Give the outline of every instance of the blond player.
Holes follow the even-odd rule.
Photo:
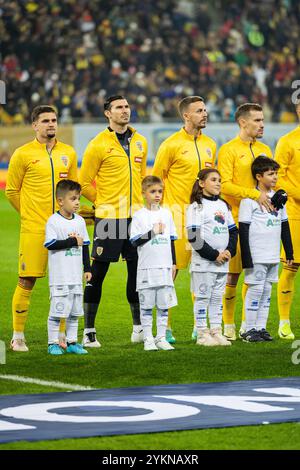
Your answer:
[[[275,152],[275,159],[280,165],[277,187],[285,190],[288,196],[287,209],[294,251],[294,262],[291,266],[287,266],[285,252],[282,253],[283,263],[283,269],[279,279],[278,288],[278,305],[280,320],[278,334],[281,339],[294,340],[294,335],[291,330],[290,323],[290,312],[295,286],[295,279],[300,263],[300,129],[299,125],[294,130],[281,137],[277,144]],[[297,115],[300,122],[300,102],[296,106]]]
[[[176,228],[178,238],[175,242],[177,269],[183,269],[187,267],[191,257],[191,249],[187,240],[185,230],[185,210],[191,201],[189,200],[193,185],[200,170],[206,168],[211,168],[215,166],[216,150],[216,143],[209,137],[203,134],[202,131],[206,126],[207,122],[207,111],[203,98],[199,96],[190,96],[181,100],[178,107],[180,115],[184,122],[184,127],[166,139],[159,148],[155,161],[152,174],[159,177],[163,180],[165,185],[164,198],[164,205],[169,207],[172,213]],[[166,337],[170,343],[174,343],[175,339],[173,336],[169,321]],[[194,329],[194,337],[197,331]]]
[[[47,220],[56,210],[55,192],[56,184],[63,179],[77,180],[77,159],[75,151],[72,147],[56,140],[57,126],[57,115],[55,109],[49,106],[37,106],[32,113],[32,125],[37,137],[32,141],[16,149],[11,158],[7,175],[6,196],[14,208],[20,213],[21,221],[21,228],[19,250],[19,278],[12,302],[13,324],[14,329],[11,347],[14,351],[27,352],[28,348],[25,342],[24,332],[30,301],[31,294],[37,278],[44,277],[46,273],[47,263],[47,250],[43,247],[45,236],[45,225]]]
[[[241,200],[245,198],[249,198],[258,201],[259,205],[270,211],[271,205],[270,198],[266,192],[262,192],[256,189],[254,180],[251,171],[251,166],[253,161],[257,156],[262,155],[272,158],[272,153],[270,148],[257,140],[263,137],[264,127],[264,118],[262,108],[259,104],[253,103],[246,103],[239,106],[235,114],[235,118],[240,128],[239,133],[236,137],[222,146],[219,151],[218,158],[218,168],[220,172],[222,180],[222,195],[232,208],[232,215],[237,225],[238,223],[238,213]],[[236,257],[235,255],[230,262],[226,288],[223,301],[223,309],[224,335],[231,340],[235,340],[236,336],[234,318],[234,314],[236,299],[236,289],[239,277],[242,270],[240,247],[238,242]],[[243,286],[243,298],[246,292],[246,286]]]

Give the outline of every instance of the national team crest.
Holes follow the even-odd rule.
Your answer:
[[[139,151],[143,151],[143,147],[142,142],[138,141],[137,140],[136,144],[139,150]]]
[[[68,165],[68,157],[66,155],[62,155],[61,158],[62,163],[66,166]]]
[[[101,256],[103,252],[103,247],[97,247],[96,252],[98,256]]]
[[[212,152],[210,148],[207,148],[206,151],[207,154],[210,159],[212,158]]]

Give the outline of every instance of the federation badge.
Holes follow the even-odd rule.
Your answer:
[[[64,166],[67,166],[68,164],[69,159],[68,158],[66,155],[62,155],[61,158],[62,163],[63,161]]]
[[[206,151],[207,154],[210,159],[212,158],[212,152],[210,148],[207,148]]]
[[[55,306],[56,313],[57,312],[62,312],[64,309],[64,303],[62,302],[57,302]]]
[[[137,148],[140,150],[138,151],[143,151],[143,147],[142,142],[138,141],[136,142]]]
[[[206,283],[202,283],[201,285],[200,283],[199,289],[199,293],[202,294],[206,294],[207,290],[208,287]]]
[[[100,256],[102,255],[103,251],[103,247],[97,247],[96,250],[97,255]]]

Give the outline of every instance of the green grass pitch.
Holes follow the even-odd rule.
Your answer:
[[[97,332],[102,345],[101,350],[93,350],[85,357],[50,357],[47,353],[47,340],[48,292],[47,279],[38,280],[33,293],[29,317],[26,328],[26,338],[31,351],[27,354],[7,352],[7,364],[0,366],[0,374],[12,374],[52,381],[58,381],[102,388],[201,382],[214,382],[277,377],[300,376],[300,365],[292,365],[291,356],[293,351],[290,343],[278,339],[276,335],[278,323],[275,286],[273,291],[270,317],[268,327],[276,339],[270,344],[247,344],[237,341],[229,348],[201,348],[194,345],[191,338],[193,324],[192,305],[189,289],[189,275],[187,271],[180,272],[176,284],[179,306],[173,310],[173,328],[177,339],[176,350],[172,352],[147,353],[143,351],[143,346],[130,344],[131,316],[125,297],[126,267],[123,262],[112,264],[104,284],[102,299],[97,318]],[[0,449],[198,449],[300,449],[300,422],[274,425],[159,433],[143,435],[133,435],[37,442],[33,443],[23,442],[0,445]],[[1,287],[0,316],[0,338],[8,345],[11,338],[11,300],[17,280],[17,269],[19,226],[18,216],[0,190],[0,233],[1,237],[0,254],[1,263],[0,282]],[[59,389],[0,380],[0,394],[55,392]],[[300,337],[299,311],[300,297],[300,274],[297,279],[296,292],[291,315],[296,337]],[[240,320],[241,303],[239,299],[236,315]],[[84,324],[81,319],[79,331],[81,337]]]

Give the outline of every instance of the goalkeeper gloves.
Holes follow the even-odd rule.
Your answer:
[[[282,209],[286,203],[288,198],[286,193],[284,190],[280,189],[279,190],[275,192],[271,199],[271,202],[273,206],[276,210]]]
[[[86,205],[82,205],[79,210],[78,213],[81,217],[83,217],[86,223],[86,225],[93,225],[95,220],[95,207],[93,206],[91,207]]]

